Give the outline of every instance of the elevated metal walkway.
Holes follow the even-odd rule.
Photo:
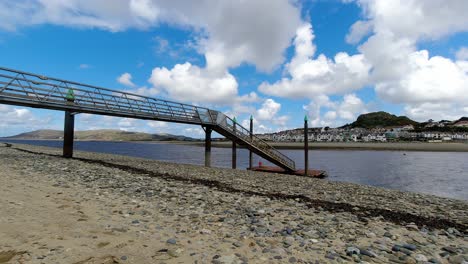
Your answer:
[[[222,113],[218,111],[196,106],[159,99],[88,85],[0,67],[0,103],[4,104],[25,106],[30,107],[65,111],[69,113],[84,113],[141,119],[200,125],[214,130],[237,144],[246,146],[251,151],[288,171],[295,171],[295,162],[283,154]]]

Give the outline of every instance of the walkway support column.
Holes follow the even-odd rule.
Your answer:
[[[308,121],[307,114],[304,119],[304,160],[305,166],[304,171],[304,175],[307,176],[308,174],[309,165],[308,158]]]
[[[73,153],[74,133],[74,116],[71,111],[65,111],[64,130],[63,152],[63,157],[67,158],[71,158],[73,157]]]
[[[236,169],[237,161],[236,163],[237,157],[237,148],[235,140],[233,140],[232,143],[232,169]],[[237,123],[235,116],[233,119],[233,129],[235,135],[236,133],[236,121]]]
[[[251,114],[250,119],[250,139],[252,143],[253,137],[253,117]],[[252,169],[253,165],[253,153],[250,149],[249,151],[249,169]]]
[[[211,167],[211,138],[212,128],[210,127],[206,127],[205,130],[205,167]]]

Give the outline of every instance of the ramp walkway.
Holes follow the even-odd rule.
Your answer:
[[[243,127],[221,112],[202,107],[165,100],[84,84],[6,68],[0,67],[0,103],[5,104],[64,111],[74,113],[84,113],[160,121],[197,125],[209,128],[231,140],[237,144],[242,145],[261,157],[288,171],[295,171],[295,162]]]

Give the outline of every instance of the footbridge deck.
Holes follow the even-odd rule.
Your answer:
[[[198,125],[202,125],[208,131],[214,130],[237,144],[246,146],[249,150],[288,171],[295,171],[295,162],[221,112],[202,107],[165,100],[84,84],[6,68],[0,67],[0,103],[5,104],[64,111],[66,112],[65,129],[65,141],[67,137],[67,127],[72,130],[71,142],[73,142],[73,114],[80,113],[86,113],[149,120],[153,120]]]

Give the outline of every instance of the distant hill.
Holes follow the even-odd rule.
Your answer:
[[[153,134],[137,132],[132,132],[117,130],[109,130],[106,129],[102,130],[75,131],[75,138],[79,140],[89,140],[112,141],[195,141],[196,139],[188,137],[178,135],[164,134]],[[17,139],[48,139],[50,140],[63,138],[63,131],[55,130],[38,130],[30,132],[23,133],[13,136],[6,138]]]
[[[355,122],[347,125],[343,126],[343,128],[354,128],[358,127],[363,128],[370,129],[378,127],[395,127],[399,126],[412,125],[417,126],[419,123],[410,119],[405,116],[398,116],[390,114],[386,112],[380,111],[381,112],[376,112],[365,114],[360,115]]]

